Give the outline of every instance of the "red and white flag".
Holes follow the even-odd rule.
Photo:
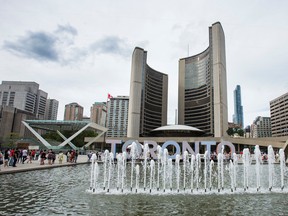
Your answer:
[[[112,95],[108,93],[108,99],[110,99],[114,97]]]

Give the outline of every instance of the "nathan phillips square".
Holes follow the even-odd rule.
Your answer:
[[[24,2],[1,0],[0,67],[1,80],[0,89],[0,215],[180,215],[288,215],[288,209],[288,159],[288,108],[287,57],[288,53],[287,2],[251,1],[234,2],[209,0],[204,2],[188,1],[105,1],[43,1],[29,0]]]

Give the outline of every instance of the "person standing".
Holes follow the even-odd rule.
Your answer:
[[[44,161],[46,158],[46,150],[45,150],[41,152],[39,156],[41,158],[40,163],[40,165],[44,165],[45,164]]]
[[[70,158],[70,153],[69,149],[66,153],[66,162],[69,162]]]
[[[53,150],[51,151],[52,155],[52,164],[54,164],[56,159],[56,154]]]
[[[19,149],[17,147],[15,152],[17,155],[17,162],[20,163],[22,162],[22,149]]]
[[[75,153],[74,159],[74,163],[77,163],[78,153],[79,155],[78,151],[78,149]]]
[[[26,160],[28,155],[28,153],[27,149],[23,149],[22,152],[22,163],[23,165]]]
[[[64,156],[63,152],[61,151],[60,151],[58,156],[59,164],[62,164]]]
[[[41,156],[41,153],[42,151],[38,149],[35,153],[35,157],[34,160],[38,160],[39,158],[40,157],[41,158],[40,154]]]
[[[75,150],[72,150],[70,154],[70,158],[69,162],[73,163],[74,161],[75,154]]]
[[[87,154],[88,158],[88,162],[90,162],[92,156],[92,152],[91,151]]]
[[[48,152],[47,159],[48,157],[48,164],[51,165],[52,165],[53,154],[51,148]]]
[[[33,159],[32,153],[33,152],[29,151],[27,159],[28,159],[27,162],[28,164],[29,162],[32,163],[32,157]]]
[[[13,165],[11,166],[16,167],[16,165],[18,158],[20,154],[19,150],[17,148],[15,152],[14,150],[13,159]]]
[[[8,161],[9,166],[13,166],[14,161],[14,157],[15,151],[16,150],[12,149],[8,152],[10,152],[9,155],[9,163]]]
[[[35,160],[35,156],[36,152],[35,149],[32,149],[31,154],[31,160]]]
[[[1,172],[1,167],[3,163],[4,159],[4,157],[0,149],[0,170]]]

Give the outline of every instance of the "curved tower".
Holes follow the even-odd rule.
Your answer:
[[[167,107],[168,85],[168,75],[157,71],[153,69],[146,63],[147,59],[147,51],[141,48],[137,47],[133,50],[131,72],[130,90],[129,101],[128,122],[127,137],[132,137],[136,138],[140,136],[148,136],[149,132],[154,129],[167,124]]]
[[[228,127],[227,96],[226,66],[225,45],[225,36],[220,21],[212,25],[209,29],[209,46],[206,50],[199,54],[185,58],[179,59],[179,71],[178,114],[178,118],[179,124],[187,125],[195,127],[205,131],[208,134],[218,137],[226,136],[226,131]]]

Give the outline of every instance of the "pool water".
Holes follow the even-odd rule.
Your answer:
[[[160,194],[139,193],[135,194],[128,193],[121,193],[117,194],[105,193],[98,194],[89,192],[90,180],[90,164],[80,165],[20,173],[0,175],[1,188],[0,209],[0,215],[144,215],[231,215],[288,215],[288,194],[286,190],[275,192],[276,191],[241,193],[210,193],[194,194],[190,193]]]

